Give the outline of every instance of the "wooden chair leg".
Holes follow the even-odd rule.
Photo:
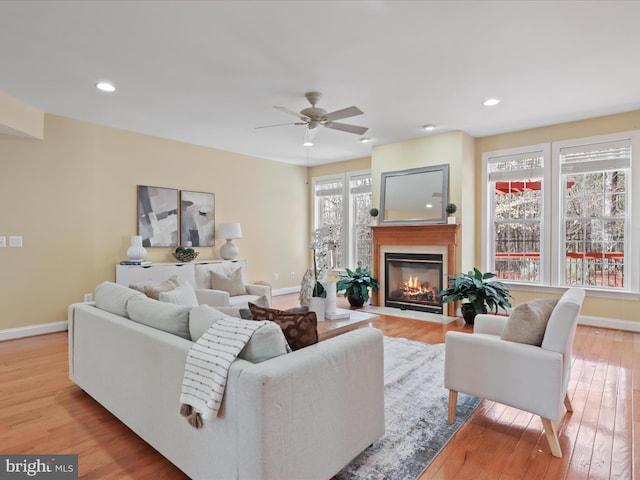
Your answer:
[[[453,390],[449,390],[448,411],[448,423],[450,424],[454,423],[456,415],[457,399],[458,392]]]
[[[573,412],[573,408],[570,400],[567,393],[566,395],[565,393],[564,403],[565,407],[568,412]]]
[[[546,437],[549,444],[551,450],[551,454],[555,457],[562,458],[562,453],[561,449],[555,428],[551,420],[543,417],[541,417]]]

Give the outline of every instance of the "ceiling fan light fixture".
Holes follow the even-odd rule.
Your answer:
[[[500,100],[496,98],[487,98],[489,99],[485,99],[482,104],[485,106],[495,106],[499,104],[500,102]]]
[[[308,147],[310,147],[314,145],[312,142],[307,140],[303,144],[303,146]]]
[[[96,88],[104,92],[114,92],[116,89],[114,85],[112,83],[108,82],[99,82],[95,84]]]

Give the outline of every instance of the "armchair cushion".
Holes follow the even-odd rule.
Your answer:
[[[318,342],[317,323],[317,318],[315,312],[289,312],[281,310],[262,307],[252,303],[249,304],[253,320],[269,320],[278,324],[282,330],[287,341],[292,350],[297,350]]]
[[[242,273],[241,268],[239,268],[227,274],[221,273],[211,270],[211,289],[216,290],[220,290],[228,292],[230,296],[246,295],[247,293],[242,277]]]
[[[504,340],[538,346],[541,346],[545,333],[546,327],[552,312],[557,303],[555,299],[540,299],[517,305],[512,311],[501,335],[501,339]]]

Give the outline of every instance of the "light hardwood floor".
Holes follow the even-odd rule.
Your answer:
[[[420,479],[479,480],[635,479],[640,477],[638,453],[640,414],[640,334],[579,326],[574,346],[574,362],[569,393],[575,411],[556,422],[564,455],[561,460],[551,456],[538,417],[485,400],[424,473]],[[183,479],[188,478],[70,381],[67,374],[67,342],[66,331],[37,337],[0,342],[0,453],[79,453],[80,479]],[[403,337],[430,343],[443,342],[446,330],[472,331],[461,321],[448,326],[382,315],[373,325],[389,336]],[[295,295],[274,298],[274,305],[283,308],[298,303]]]

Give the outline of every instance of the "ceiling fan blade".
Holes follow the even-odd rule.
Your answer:
[[[362,135],[368,130],[368,127],[364,127],[353,125],[335,122],[331,122],[323,124],[327,128],[333,129],[355,134]]]
[[[305,125],[305,123],[301,122],[292,122],[288,123],[284,123],[271,125],[261,126],[255,127],[255,129],[269,128],[274,127],[289,125]]]
[[[273,108],[277,109],[283,112],[296,117],[301,120],[306,120],[310,118],[308,117],[285,107],[275,106]]]
[[[358,108],[354,106],[349,107],[329,113],[326,116],[327,120],[330,121],[342,119],[359,115],[364,113]]]

